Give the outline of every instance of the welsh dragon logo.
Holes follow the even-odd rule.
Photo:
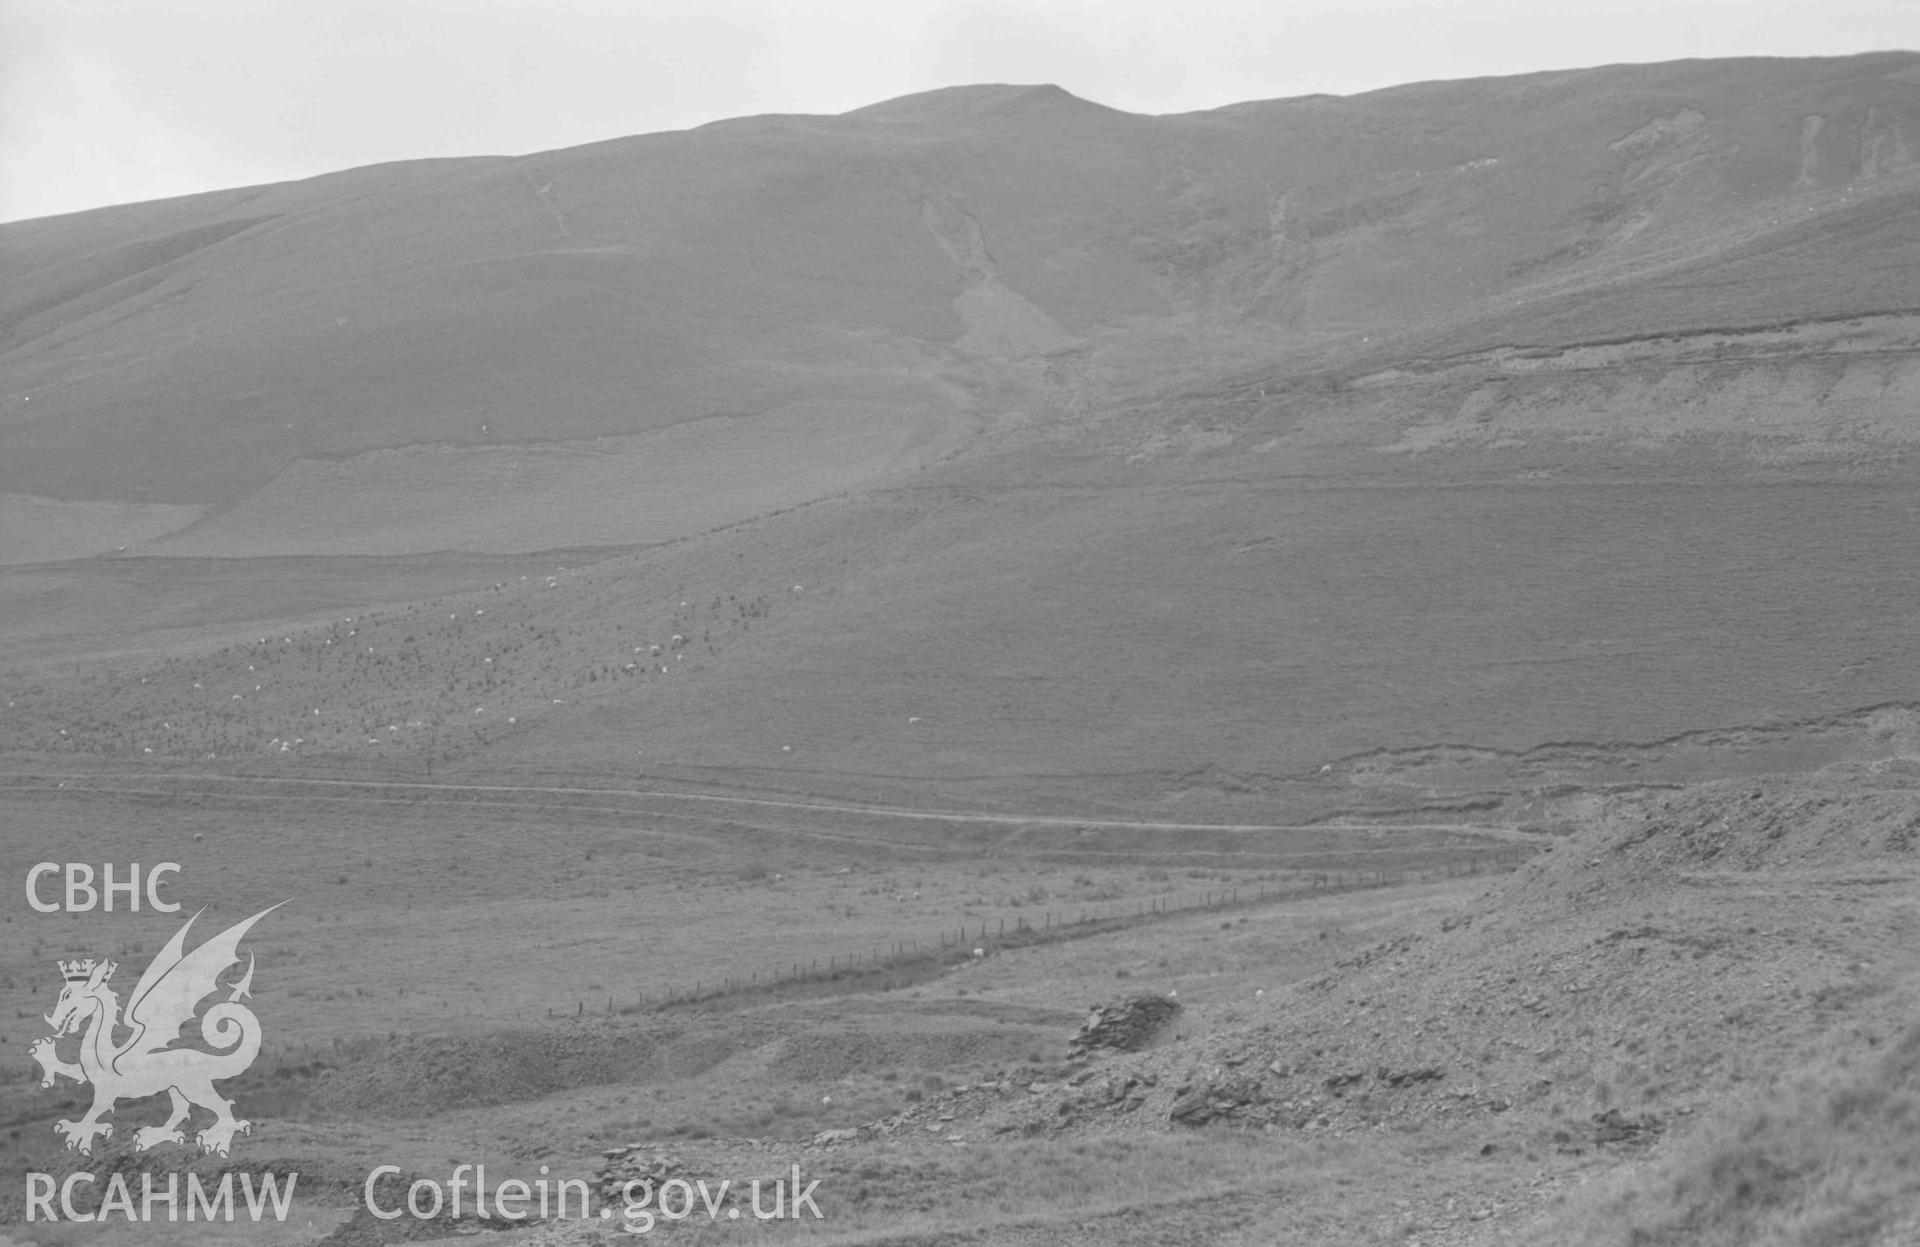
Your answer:
[[[55,1031],[31,1044],[29,1053],[42,1069],[41,1087],[51,1087],[58,1076],[93,1085],[94,1101],[81,1121],[59,1120],[54,1129],[66,1138],[68,1148],[90,1156],[96,1137],[111,1137],[113,1125],[99,1120],[122,1099],[139,1099],[167,1092],[172,1109],[164,1125],[140,1127],[134,1135],[137,1151],[187,1140],[182,1128],[194,1105],[213,1113],[215,1120],[198,1133],[196,1143],[207,1152],[227,1156],[234,1134],[250,1132],[251,1123],[233,1116],[232,1103],[216,1090],[213,1081],[237,1076],[251,1065],[260,1049],[261,1027],[253,1011],[238,1001],[250,995],[254,961],[250,953],[246,974],[200,1018],[200,1036],[212,1052],[174,1046],[204,999],[219,990],[218,979],[238,961],[237,946],[247,931],[276,905],[235,925],[184,953],[185,936],[198,914],[186,921],[155,957],[131,992],[123,1019],[116,993],[107,986],[118,964],[90,959],[59,962],[65,984],[52,1014],[44,1019]],[[59,1060],[55,1044],[74,1032],[82,1032],[77,1064]]]

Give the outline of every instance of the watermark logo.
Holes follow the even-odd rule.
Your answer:
[[[439,1218],[445,1209],[457,1221],[467,1206],[477,1218],[519,1222],[535,1215],[541,1221],[594,1220],[592,1194],[586,1180],[549,1178],[549,1166],[540,1166],[540,1177],[531,1183],[512,1177],[489,1187],[485,1164],[459,1164],[443,1185],[423,1176],[413,1180],[400,1200],[397,1180],[407,1177],[398,1165],[382,1165],[369,1172],[363,1190],[364,1207],[376,1220],[397,1221],[405,1214],[422,1221]],[[620,1231],[632,1235],[647,1235],[661,1222],[678,1223],[704,1212],[709,1223],[742,1220],[744,1204],[755,1222],[825,1218],[813,1195],[822,1183],[817,1178],[802,1185],[802,1171],[797,1163],[791,1167],[791,1177],[754,1178],[743,1189],[727,1178],[712,1186],[704,1179],[669,1178],[656,1187],[651,1178],[633,1178],[619,1186],[620,1211],[607,1201],[598,1209],[597,1220],[607,1223],[621,1217]],[[600,1193],[610,1201],[615,1191],[604,1185]],[[537,1199],[537,1213],[528,1206]]]
[[[278,904],[238,923],[185,953],[185,938],[195,918],[189,918],[155,957],[132,990],[123,1017],[118,996],[108,985],[118,964],[93,958],[58,963],[65,983],[52,1014],[43,1018],[55,1032],[32,1043],[28,1051],[42,1069],[41,1087],[51,1087],[59,1076],[94,1086],[94,1103],[79,1121],[62,1119],[54,1126],[70,1148],[91,1156],[96,1138],[111,1137],[113,1125],[100,1119],[120,1102],[167,1094],[172,1108],[164,1125],[141,1127],[134,1136],[137,1151],[168,1143],[186,1143],[185,1125],[194,1106],[214,1114],[214,1122],[199,1131],[195,1141],[203,1151],[227,1157],[235,1133],[250,1133],[251,1123],[233,1116],[233,1103],[218,1092],[214,1081],[235,1077],[253,1064],[261,1044],[259,1019],[241,1000],[250,995],[255,962],[249,953],[245,975],[201,1015],[199,1032],[209,1051],[173,1046],[202,1003],[220,990],[219,979],[239,961],[238,946],[246,932]],[[55,1050],[59,1039],[80,1034],[78,1062],[62,1061]],[[122,1031],[132,1032],[121,1042],[114,1037]]]

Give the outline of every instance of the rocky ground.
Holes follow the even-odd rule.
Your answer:
[[[1139,1190],[1102,1212],[1028,1216],[976,1227],[969,1242],[1269,1241],[1321,1216],[1324,1241],[1466,1244],[1573,1241],[1571,1217],[1589,1187],[1656,1185],[1695,1152],[1708,1120],[1819,1062],[1866,1063],[1896,1048],[1917,1002],[1914,941],[1920,934],[1920,781],[1904,767],[1848,767],[1800,779],[1775,778],[1610,794],[1598,816],[1529,865],[1450,914],[1412,925],[1301,984],[1184,1010],[1176,1029],[1156,1024],[1109,1047],[1081,1042],[1050,1077],[1011,1072],[955,1087],[889,1117],[799,1141],[703,1140],[696,1144],[635,1143],[611,1149],[599,1177],[609,1195],[628,1179],[803,1169],[829,1186],[884,1186],[908,1216],[912,1193],[950,1179],[966,1152],[1099,1148],[1098,1140],[1257,1140],[1276,1152],[1318,1146],[1330,1169],[1375,1175],[1330,1207],[1249,1174],[1196,1205],[1167,1190]],[[1912,1241],[1920,1183],[1861,1199],[1849,1232],[1819,1241],[1891,1244]],[[1119,997],[1081,1033],[1126,1031],[1131,1008]],[[595,1242],[605,1225],[548,1225],[540,1241]],[[946,1241],[950,1234],[921,1227],[896,1241]]]
[[[373,1158],[442,1180],[455,1160],[483,1160],[516,1177],[541,1165],[591,1183],[595,1217],[514,1228],[510,1241],[564,1244],[629,1241],[620,1216],[627,1184],[734,1183],[713,1213],[653,1228],[672,1237],[768,1232],[741,1201],[747,1182],[800,1172],[819,1183],[820,1222],[781,1228],[812,1243],[1385,1243],[1477,1247],[1497,1243],[1811,1243],[1906,1247],[1920,1212],[1920,1028],[1920,772],[1898,764],[1832,766],[1811,775],[1596,793],[1576,826],[1515,872],[1193,916],[1071,943],[1006,950],[902,990],[675,1015],[644,1026],[622,1019],[557,1023],[524,1053],[483,1037],[423,1037],[389,1044],[316,1085],[309,1115],[276,1121],[274,1134],[328,1213],[301,1242],[351,1247],[507,1230],[502,1224],[347,1216]],[[564,1089],[515,1095],[515,1071],[553,1068],[587,1062]],[[474,1094],[469,1108],[446,1107],[454,1084]]]

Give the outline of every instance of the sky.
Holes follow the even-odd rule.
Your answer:
[[[1920,46],[1920,0],[1454,0],[848,0],[378,0],[0,0],[0,222],[314,174],[371,163],[429,156],[519,154],[765,112],[835,113],[915,91],[974,82],[1056,83],[1077,95],[1132,112],[1167,113],[1318,92],[1345,94],[1412,81],[1694,57],[1823,55]]]

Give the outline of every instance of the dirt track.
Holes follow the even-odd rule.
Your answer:
[[[1340,824],[1235,824],[1101,819],[1092,817],[912,809],[668,790],[601,787],[472,784],[405,781],[251,777],[203,773],[144,776],[132,784],[81,773],[0,772],[0,782],[20,789],[55,782],[61,789],[132,795],[159,795],[171,791],[165,781],[199,785],[222,785],[237,790],[241,785],[254,784],[282,789],[321,788],[337,793],[355,792],[369,795],[352,797],[311,794],[302,799],[379,799],[383,792],[414,794],[415,799],[450,799],[466,793],[465,801],[537,796],[678,801],[853,816],[989,826],[1081,828],[1124,831],[1249,833],[1325,832],[1342,828]],[[1393,824],[1394,831],[1461,834],[1509,844],[1537,845],[1538,837],[1507,826],[1476,824]],[[284,797],[287,792],[228,792],[232,797]]]

